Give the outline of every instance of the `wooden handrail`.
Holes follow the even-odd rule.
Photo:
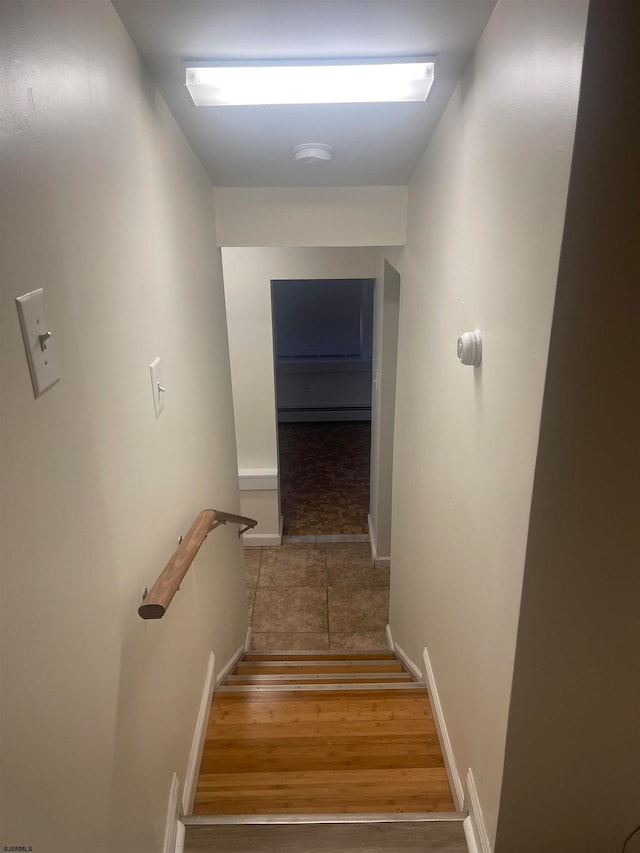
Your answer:
[[[257,521],[246,517],[227,513],[211,509],[207,509],[200,512],[186,535],[179,544],[173,555],[147,594],[138,610],[139,615],[144,619],[158,619],[162,618],[207,535],[218,526],[229,522],[243,526],[238,535],[257,525]]]

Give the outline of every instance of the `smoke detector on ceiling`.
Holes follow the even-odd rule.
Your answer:
[[[295,146],[292,150],[295,162],[304,165],[311,166],[326,163],[332,160],[332,154],[333,150],[331,146],[323,143],[305,143]]]

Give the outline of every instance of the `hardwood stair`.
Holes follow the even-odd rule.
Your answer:
[[[462,822],[465,816],[455,810],[425,684],[417,682],[392,652],[247,652],[213,696],[193,814],[182,819],[186,829],[184,853],[258,851],[334,851],[338,853],[372,853],[376,851],[467,853]]]

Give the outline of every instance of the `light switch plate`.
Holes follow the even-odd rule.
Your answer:
[[[156,357],[150,365],[150,371],[153,399],[156,418],[157,418],[164,408],[164,391],[161,380],[160,371],[160,358]]]
[[[56,362],[51,333],[46,316],[43,288],[40,288],[17,298],[16,303],[35,396],[37,398],[59,380],[60,376]]]

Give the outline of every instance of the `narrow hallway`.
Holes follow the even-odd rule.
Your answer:
[[[212,694],[225,706],[246,705],[242,723],[227,723],[213,756],[230,758],[231,726],[245,726],[247,775],[305,739],[296,698],[244,702],[223,690],[241,657],[303,654],[358,662],[358,651],[383,659],[388,644],[433,701],[421,737],[439,732],[454,805],[468,811],[469,851],[482,853],[619,853],[638,822],[640,743],[636,736],[640,526],[637,523],[640,447],[633,413],[637,410],[640,15],[636,3],[585,0],[93,0],[0,2],[0,122],[3,123],[0,311],[4,406],[0,415],[0,847],[41,853],[174,853],[191,814]],[[321,510],[310,530],[281,502],[277,418],[366,417],[371,410],[370,497],[355,522],[343,514],[325,528]],[[272,282],[373,282],[373,326],[369,347],[363,324],[353,348],[274,350]],[[248,844],[225,847],[215,839],[215,852],[451,850],[440,842],[398,842],[394,815],[328,823],[325,830],[296,810],[290,835],[267,819]],[[358,757],[363,774],[379,775],[387,746],[371,761],[369,735],[339,729],[346,700],[361,722],[381,723],[378,696],[352,698],[341,682],[318,692],[308,725]],[[247,100],[275,94],[267,79],[274,72],[292,79],[299,102],[197,106],[209,79],[247,58],[264,72]],[[310,90],[300,83],[311,67],[340,80],[360,65],[380,78],[359,105],[345,102],[349,88],[309,104]],[[432,92],[411,102],[376,101],[388,97],[386,71],[417,70]],[[483,343],[482,363],[463,366],[455,355],[459,336],[478,330]],[[397,758],[413,711],[400,715],[398,693],[388,699]],[[292,402],[277,391],[277,361],[300,393]],[[317,789],[341,796],[328,756]],[[340,374],[360,374],[362,398],[348,400]],[[264,717],[282,713],[275,733],[290,743],[271,744]],[[323,163],[308,163],[300,146],[315,138]],[[346,467],[326,481],[330,507]],[[272,849],[254,839],[275,826]],[[414,766],[388,768],[407,779]]]

